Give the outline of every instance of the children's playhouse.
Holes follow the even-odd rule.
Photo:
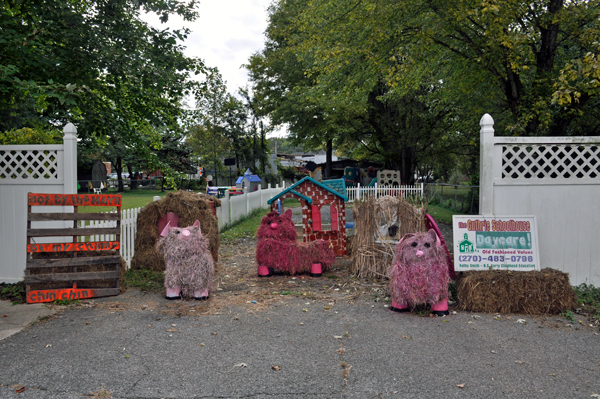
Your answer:
[[[319,182],[310,177],[305,177],[269,200],[272,211],[279,211],[282,207],[279,202],[289,198],[294,198],[299,200],[302,206],[302,219],[303,241],[308,242],[321,239],[330,242],[337,257],[347,255],[346,244],[346,226],[345,203],[348,199],[344,179],[326,180]]]

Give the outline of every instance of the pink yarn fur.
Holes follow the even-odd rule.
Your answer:
[[[448,288],[449,280],[448,265],[445,253],[434,230],[430,229],[427,233],[406,234],[396,246],[396,256],[389,273],[391,298],[398,303],[406,303],[411,307],[424,304],[434,304],[448,297]]]
[[[297,243],[295,227],[292,221],[292,210],[288,210],[282,215],[272,211],[263,218],[257,232],[258,243],[256,253],[256,259],[257,265],[264,266],[290,274],[305,273],[309,272],[313,263],[321,263],[324,272],[335,262],[335,254],[329,242],[322,240],[304,243]]]
[[[183,228],[174,227],[169,229],[167,234],[159,239],[156,245],[157,250],[165,257],[166,270],[165,279],[165,288],[170,289],[180,288],[182,297],[191,298],[196,291],[203,291],[211,288],[214,274],[214,262],[209,250],[209,240],[201,232],[199,222],[191,226]]]

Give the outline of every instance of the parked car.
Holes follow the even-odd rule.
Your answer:
[[[117,173],[110,173],[108,176],[109,179],[117,179]],[[121,176],[124,179],[129,178],[130,174],[128,173],[122,173]]]

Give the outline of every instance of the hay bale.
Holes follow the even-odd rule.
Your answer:
[[[354,204],[353,211],[355,226],[355,234],[352,241],[352,272],[355,276],[363,278],[386,278],[394,257],[396,242],[407,233],[426,232],[425,223],[426,205],[422,203],[415,205],[404,199],[396,197],[385,196],[378,198],[370,198]]]
[[[471,271],[463,273],[458,284],[457,291],[459,303],[459,309],[468,311],[507,314],[508,313],[520,313],[533,315],[550,314],[558,314],[564,311],[573,309],[576,303],[575,293],[569,282],[568,274],[557,270],[547,268],[540,271],[521,272],[513,271]]]
[[[83,280],[77,281],[77,288],[110,288],[115,287],[115,279],[102,279],[100,280]],[[41,252],[32,254],[32,259],[49,259],[72,258],[75,252]],[[57,282],[35,283],[31,284],[31,290],[42,290],[71,288],[67,282],[59,281]],[[52,267],[50,268],[33,268],[29,270],[31,275],[39,274],[62,273],[69,273],[73,272],[73,267]],[[81,265],[77,267],[77,272],[97,272],[114,270],[114,265]],[[85,251],[77,252],[77,257],[81,258],[118,255],[118,251]],[[120,256],[119,276],[121,283],[127,270],[126,261]],[[122,283],[118,286],[123,293],[126,289]]]
[[[147,269],[158,271],[165,271],[164,257],[159,254],[155,247],[159,237],[157,225],[160,218],[171,211],[179,216],[179,227],[191,226],[197,219],[200,223],[202,234],[209,238],[209,249],[214,262],[218,262],[218,249],[220,244],[218,222],[212,212],[211,201],[217,206],[221,206],[220,199],[204,194],[185,191],[178,191],[169,193],[159,201],[154,201],[143,208],[137,218],[137,231],[135,241],[135,254],[131,262],[132,270]]]

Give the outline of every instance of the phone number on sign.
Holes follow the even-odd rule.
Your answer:
[[[459,255],[459,262],[480,262],[484,261],[493,262],[503,262],[507,261],[514,262],[533,262],[533,256],[528,256],[522,255],[524,256],[515,255],[508,257],[501,255],[497,255],[484,257],[476,255]]]

